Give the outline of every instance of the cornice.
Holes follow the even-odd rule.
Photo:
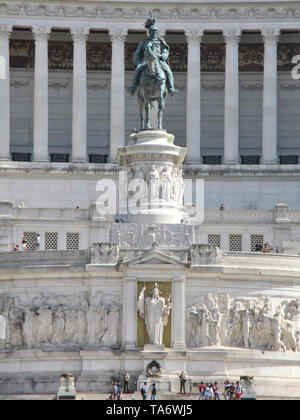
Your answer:
[[[9,17],[34,18],[32,17],[59,19],[82,18],[90,20],[115,21],[138,21],[146,19],[151,8],[156,18],[161,21],[176,21],[201,22],[244,21],[248,22],[265,21],[269,22],[280,21],[296,21],[300,19],[300,9],[299,2],[290,2],[287,4],[274,2],[270,3],[266,2],[262,4],[246,2],[238,2],[231,4],[227,2],[222,4],[193,2],[189,3],[167,3],[154,5],[153,2],[133,4],[118,4],[110,2],[101,3],[99,2],[90,2],[85,6],[77,5],[76,2],[69,2],[65,1],[65,4],[54,4],[50,1],[43,4],[32,1],[30,4],[18,3],[4,3],[0,4],[0,17]]]

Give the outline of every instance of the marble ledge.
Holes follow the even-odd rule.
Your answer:
[[[0,164],[0,174],[18,175],[19,174],[25,175],[38,174],[46,177],[49,175],[67,175],[74,176],[74,174],[87,176],[91,175],[100,174],[117,176],[117,173],[124,168],[115,163],[98,164],[84,163],[61,163],[39,162],[26,162],[2,161]],[[239,164],[233,165],[225,165],[183,164],[184,177],[209,176],[251,176],[256,177],[271,176],[282,177],[287,176],[300,177],[300,164],[296,165],[243,165]]]

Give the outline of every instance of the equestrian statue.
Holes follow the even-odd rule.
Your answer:
[[[150,15],[144,25],[149,32],[149,37],[145,39],[140,43],[133,56],[133,60],[136,67],[131,85],[127,91],[133,96],[137,91],[137,97],[139,108],[142,130],[151,129],[149,112],[151,107],[153,107],[153,102],[157,100],[158,106],[158,129],[162,129],[162,117],[165,106],[165,102],[167,94],[174,96],[176,92],[174,85],[174,81],[172,72],[168,64],[169,51],[169,47],[165,40],[157,35],[157,30],[154,17],[150,11]]]

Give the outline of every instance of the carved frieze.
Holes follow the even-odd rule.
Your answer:
[[[239,67],[241,72],[262,72],[264,68],[264,43],[239,44]],[[225,44],[209,44],[203,43],[201,46],[201,72],[225,72],[226,47]],[[71,70],[73,67],[73,42],[69,41],[48,41],[49,61],[49,69],[58,69]],[[87,42],[87,70],[111,71],[111,44],[107,43]],[[10,66],[13,68],[34,68],[34,41],[26,40],[10,40]],[[291,71],[293,67],[292,60],[293,56],[300,55],[300,44],[294,43],[278,43],[278,71]],[[186,43],[170,43],[171,48],[169,59],[170,65],[174,72],[187,72],[187,56],[188,52]],[[126,71],[134,71],[134,66],[132,58],[138,44],[133,43],[125,43],[125,65]]]
[[[19,297],[0,295],[0,316],[4,317],[6,326],[5,343],[6,348],[37,348],[45,346],[50,347],[81,346],[119,347],[120,343],[120,318],[121,306],[115,301],[113,296],[98,292],[91,296],[87,293],[83,293],[76,295],[50,295],[38,294],[25,303],[21,301]]]
[[[300,300],[262,297],[232,297],[227,294],[207,295],[199,298],[196,304],[187,309],[187,342],[189,347],[213,346],[211,345],[222,346],[241,347],[255,349],[264,349],[274,351],[300,351]]]
[[[208,21],[235,21],[276,20],[280,21],[285,20],[292,20],[300,18],[300,8],[296,6],[285,7],[280,5],[276,7],[263,4],[261,6],[257,3],[247,7],[238,6],[234,7],[225,5],[218,7],[191,7],[178,4],[177,7],[155,7],[152,11],[156,18],[162,20],[175,20]],[[122,7],[104,6],[100,7],[51,5],[27,4],[2,4],[0,7],[0,16],[45,17],[51,17],[101,19],[110,19],[127,20],[132,21],[134,18],[138,20],[147,18],[149,12],[148,8],[134,6]]]

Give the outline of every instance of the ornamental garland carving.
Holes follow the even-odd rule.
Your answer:
[[[243,6],[239,7],[188,7],[190,6],[182,7],[156,7],[152,11],[156,18],[162,20],[187,20],[203,22],[216,21],[261,21],[278,20],[279,22],[283,20],[293,20],[300,18],[300,8],[296,6],[292,7],[271,7],[264,5],[254,5],[250,7]],[[49,6],[23,3],[24,4],[0,4],[0,16],[7,17],[13,16],[30,17],[72,18],[102,19],[106,20],[115,19],[128,21],[146,19],[149,12],[148,8],[140,7],[98,7],[66,6],[57,5],[53,6]]]
[[[73,42],[69,41],[48,41],[48,47],[49,69],[68,70],[72,70],[73,66]],[[264,65],[264,47],[263,43],[254,43],[250,44],[241,44],[239,48],[239,66],[241,72],[259,72],[263,71]],[[201,72],[224,72],[225,68],[226,48],[225,44],[201,44]],[[111,71],[111,44],[107,43],[87,42],[87,70],[107,71]],[[34,41],[22,40],[10,40],[10,66],[13,68],[34,68]],[[294,43],[280,43],[278,46],[278,71],[291,71],[293,67],[292,58],[296,55],[300,55],[300,44]],[[187,72],[187,52],[186,43],[173,43],[169,59],[170,65],[175,72]],[[126,71],[134,71],[132,56],[138,44],[125,43],[125,63]]]

